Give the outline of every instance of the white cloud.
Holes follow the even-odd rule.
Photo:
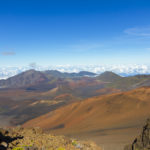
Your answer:
[[[57,70],[63,72],[71,72],[88,71],[93,72],[99,74],[106,71],[112,71],[118,74],[125,76],[139,74],[150,74],[150,66],[148,65],[141,65],[135,64],[127,65],[123,65],[119,64],[121,65],[80,65],[76,66],[70,65],[61,65],[53,66],[43,67],[35,65],[32,66],[33,67],[32,69],[35,69],[40,71],[49,70]],[[21,72],[31,69],[31,67],[31,66],[26,66],[24,67],[6,67],[0,68],[0,79],[5,79],[9,77],[13,76]]]
[[[129,28],[124,31],[124,33],[128,34],[129,35],[139,36],[144,37],[150,37],[150,27],[140,27],[142,28],[138,27],[134,27],[136,28]]]
[[[17,54],[13,51],[4,51],[0,53],[2,54],[0,55],[7,56],[12,56]]]
[[[33,62],[29,64],[29,67],[32,69],[36,68],[38,65],[35,63],[37,62]]]

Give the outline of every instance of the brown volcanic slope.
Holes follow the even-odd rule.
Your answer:
[[[144,87],[142,88],[141,88],[126,92],[122,93],[112,94],[103,96],[99,96],[93,97],[83,101],[73,103],[66,106],[60,108],[52,112],[46,114],[35,119],[29,121],[24,124],[25,127],[38,126],[46,129],[50,129],[51,131],[55,133],[72,134],[70,135],[77,134],[94,132],[98,132],[101,131],[105,129],[117,129],[122,128],[133,127],[141,125],[141,124],[145,118],[147,118],[150,114],[149,107],[150,109],[150,88],[148,87]]]
[[[94,78],[84,77],[83,78],[67,79],[58,79],[46,82],[44,85],[37,82],[37,84],[38,85],[21,88],[0,89],[0,117],[6,118],[11,116],[11,124],[12,122],[14,126],[15,125],[21,124],[27,121],[54,110],[63,105],[86,98],[98,95],[102,95],[104,94],[118,92],[118,90],[110,88],[104,88],[104,83],[100,81],[96,81]],[[23,73],[27,75],[24,79],[28,81],[28,78],[30,82],[30,77],[34,76],[33,74],[38,72],[30,70],[30,71]],[[19,77],[19,82],[21,83],[20,77],[23,75],[18,75]],[[1,127],[1,122],[4,122],[2,121],[1,120],[0,125]],[[38,81],[38,77],[36,81]]]
[[[14,88],[19,87],[23,87],[31,85],[37,84],[48,81],[48,79],[42,72],[33,70],[30,70],[23,72],[19,74],[9,78],[5,80],[0,80],[0,88],[11,88],[9,87],[13,88],[12,87]]]

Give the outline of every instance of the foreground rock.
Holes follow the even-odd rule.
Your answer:
[[[146,124],[143,128],[141,135],[135,139],[131,145],[126,146],[124,150],[150,150],[150,119],[147,119]]]
[[[73,139],[68,138],[63,136],[56,136],[46,133],[45,133],[39,128],[26,129],[19,127],[18,128],[4,129],[0,129],[0,150],[101,150],[97,145],[91,142],[83,142]]]

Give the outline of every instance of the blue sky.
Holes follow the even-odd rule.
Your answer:
[[[68,64],[73,65],[104,64],[130,64],[134,63],[143,64],[150,64],[150,0],[12,0],[0,0],[0,66],[22,66],[27,65],[33,62],[43,66],[54,65],[64,65]]]

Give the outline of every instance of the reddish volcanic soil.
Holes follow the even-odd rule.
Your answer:
[[[150,87],[144,87],[137,89],[131,91],[114,94],[93,97],[80,102],[76,102],[60,108],[54,111],[29,121],[24,124],[25,127],[39,126],[56,134],[64,134],[70,136],[77,137],[85,139],[86,138],[96,141],[100,146],[106,150],[121,150],[125,144],[129,143],[138,133],[140,128],[143,124],[146,118],[150,116],[150,110],[149,112],[150,104]]]

